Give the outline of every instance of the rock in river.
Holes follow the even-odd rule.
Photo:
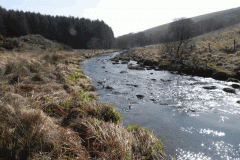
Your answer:
[[[104,88],[112,90],[114,88],[110,86],[107,86]]]
[[[142,99],[144,98],[144,95],[137,95],[136,94],[137,98]]]
[[[230,93],[232,93],[236,94],[235,90],[230,88],[223,88],[223,91]]]
[[[238,82],[240,81],[234,78],[229,78],[228,77],[227,82]]]
[[[205,86],[202,88],[210,90],[218,88],[215,86]]]
[[[122,71],[119,73],[129,73],[126,71]]]
[[[207,85],[209,83],[205,82],[196,82],[194,83],[189,84],[191,85]]]
[[[239,89],[240,87],[240,85],[236,84],[234,84],[230,85],[234,88]]]
[[[128,61],[122,61],[121,64],[128,64]]]

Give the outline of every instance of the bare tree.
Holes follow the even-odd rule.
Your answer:
[[[170,37],[171,40],[175,42],[169,43],[166,46],[166,47],[169,53],[170,53],[177,56],[176,57],[181,61],[179,62],[183,62],[183,56],[187,51],[188,53],[188,48],[191,41],[190,38],[192,38],[194,34],[194,23],[191,19],[182,18],[178,19],[175,19],[170,25],[168,29],[169,30],[168,33]]]
[[[136,41],[135,41],[138,46],[143,47],[145,44],[146,46],[147,41],[147,37],[145,36],[144,32],[140,32],[136,34]]]
[[[87,44],[90,49],[92,49],[93,53],[94,53],[95,50],[99,48],[98,38],[95,37],[91,38],[91,40],[87,43],[89,44]]]
[[[130,48],[128,42],[124,40],[118,40],[116,46],[117,44],[117,48],[123,49],[127,49]]]

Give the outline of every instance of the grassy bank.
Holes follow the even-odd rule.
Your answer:
[[[185,70],[191,73],[191,70],[197,70],[200,72],[209,71],[209,70],[213,72],[209,75],[219,72],[225,73],[227,77],[234,77],[240,79],[240,31],[240,25],[237,25],[230,27],[200,36],[192,39],[190,43],[183,49],[184,44],[180,49],[181,52],[182,48],[184,52],[182,61],[185,67],[189,67]],[[169,43],[167,44],[161,44],[135,48],[131,49],[128,54],[125,54],[125,56],[120,56],[115,58],[115,60],[119,58],[125,60],[132,59],[144,64],[144,60],[147,65],[152,63],[157,67],[165,69],[180,71],[182,66],[178,59],[174,53],[177,49],[177,43]],[[235,45],[233,44],[235,40]]]
[[[111,52],[114,50],[82,51],[70,51],[72,52],[61,51],[52,53],[43,51],[39,52],[18,52],[6,50],[0,54],[0,138],[0,158],[5,159],[110,159],[164,159],[161,141],[152,133],[145,128],[134,125],[124,127],[119,123],[122,118],[120,114],[111,103],[102,103],[98,101],[94,86],[90,82],[79,67],[79,63],[86,58],[107,52]]]

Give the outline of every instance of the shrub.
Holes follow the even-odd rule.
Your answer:
[[[120,122],[121,122],[122,118],[120,113],[115,109],[113,105],[109,105],[105,107],[102,109],[102,117],[106,122],[111,120],[112,122],[116,124]]]
[[[3,74],[7,75],[14,72],[14,71],[17,67],[17,64],[15,62],[9,61],[8,62],[5,67],[5,73]]]
[[[129,125],[128,124],[127,129],[129,132],[132,131],[137,131],[137,132],[141,130],[141,129],[139,125]]]
[[[19,47],[21,45],[20,41],[16,40],[17,39],[13,39],[12,38],[11,43],[14,47]]]

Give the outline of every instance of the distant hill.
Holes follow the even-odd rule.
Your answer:
[[[236,8],[220,11],[211,13],[198,16],[191,18],[196,22],[197,22],[211,18],[213,18],[218,21],[220,20],[227,21],[230,19],[237,18],[239,18],[240,14],[240,7],[237,8]]]
[[[240,23],[240,7],[239,7],[237,8],[236,8],[220,11],[202,15],[190,18],[194,23],[192,30],[193,28],[193,37],[196,37],[208,33],[229,27]],[[139,46],[143,46],[155,44],[164,43],[172,41],[172,40],[168,33],[168,28],[171,24],[172,23],[168,23],[163,25],[162,25],[151,28],[141,32],[127,34],[116,38],[116,47],[121,48],[131,48]]]
[[[240,19],[240,7],[237,8],[236,8],[220,11],[211,13],[198,16],[190,18],[196,23],[202,21],[209,19],[213,19],[217,21],[226,21],[224,22],[231,20],[229,21],[233,21],[230,23],[234,23],[235,20]],[[148,37],[150,34],[155,35],[153,34],[165,33],[167,30],[170,23],[169,23],[162,25],[151,28],[144,31],[143,31]]]

